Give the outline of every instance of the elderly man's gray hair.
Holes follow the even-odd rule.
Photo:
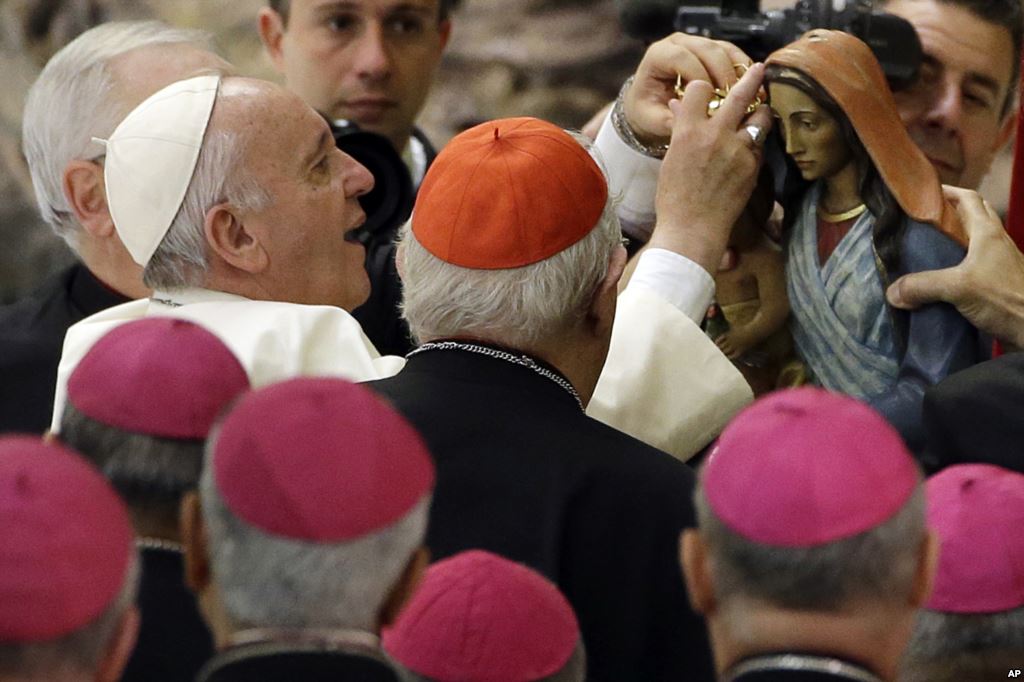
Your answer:
[[[23,119],[23,147],[32,177],[38,205],[42,217],[72,248],[76,248],[79,225],[63,192],[63,176],[66,165],[74,159],[98,159],[103,153],[102,147],[91,141],[93,136],[106,139],[130,109],[119,97],[110,67],[111,60],[132,50],[159,45],[184,44],[205,50],[211,50],[210,35],[205,32],[174,28],[155,21],[141,22],[110,22],[86,31],[51,58],[28,93]]]
[[[23,644],[0,642],[0,678],[44,682],[60,679],[93,679],[104,656],[108,653],[119,626],[127,610],[134,605],[138,591],[140,567],[138,557],[134,556],[130,562],[122,588],[115,600],[92,622],[74,632],[51,641]]]
[[[184,492],[196,489],[202,467],[203,441],[165,438],[128,432],[106,425],[87,416],[78,410],[69,400],[61,419],[60,440],[90,460],[99,468],[132,510],[150,519],[177,527],[180,502]]]
[[[213,578],[222,600],[226,615],[234,628],[261,628],[302,629],[306,628],[351,629],[375,632],[382,606],[401,576],[414,552],[423,544],[431,496],[427,495],[393,525],[353,541],[329,544],[304,542],[274,536],[252,527],[236,517],[225,505],[216,488],[211,467],[206,465],[200,481],[200,492]],[[338,499],[335,503],[343,506],[345,499]]]
[[[980,682],[996,679],[1006,679],[1007,671],[1021,668],[1024,652],[1024,606],[996,613],[972,614],[945,613],[923,609],[918,613],[915,629],[902,661],[901,682]]]
[[[241,162],[252,138],[236,132],[225,130],[207,130],[194,172],[178,212],[160,243],[143,271],[143,283],[153,289],[170,290],[203,285],[208,264],[204,223],[207,211],[218,203],[228,203],[243,211],[260,211],[271,203],[272,198],[250,175],[242,166]]]
[[[819,546],[804,548],[776,547],[750,541],[731,530],[715,515],[700,487],[694,495],[699,527],[713,564],[716,598],[725,606],[733,596],[769,603],[780,608],[820,611],[832,611],[855,602],[883,603],[911,595],[920,556],[920,547],[926,536],[923,488],[919,484],[907,503],[891,518],[877,527],[845,539]]]
[[[545,260],[520,268],[493,270],[478,270],[452,265],[437,258],[419,244],[408,221],[400,234],[403,288],[402,312],[414,337],[420,341],[464,335],[501,339],[502,343],[519,348],[528,347],[538,341],[554,339],[562,332],[583,319],[596,288],[606,274],[611,254],[620,242],[621,230],[614,208],[614,200],[610,195],[595,227],[580,241]],[[590,141],[574,133],[574,138],[590,151]]]

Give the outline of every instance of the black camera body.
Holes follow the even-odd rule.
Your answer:
[[[908,21],[890,14],[874,11],[870,0],[850,0],[846,3],[829,0],[799,0],[793,8],[761,12],[757,0],[723,0],[717,4],[696,1],[678,7],[675,19],[675,29],[684,33],[727,41],[735,44],[755,60],[762,61],[772,52],[796,40],[807,31],[816,28],[839,30],[856,36],[871,48],[894,90],[907,86],[916,79],[922,56],[921,44],[914,28]]]
[[[772,52],[796,40],[809,30],[817,28],[840,30],[856,36],[871,47],[894,91],[906,86],[916,79],[922,57],[920,41],[912,25],[902,18],[874,10],[870,0],[798,0],[794,8],[761,12],[758,0],[619,0],[620,19],[626,33],[647,42],[661,39],[674,30],[685,33],[733,43],[755,60],[762,61]]]
[[[415,197],[412,179],[405,163],[387,138],[372,132],[361,130],[354,122],[343,119],[334,120],[328,119],[336,146],[368,169],[375,179],[373,190],[358,199],[367,217],[365,223],[348,237],[368,246],[371,241],[392,241],[397,228],[408,219],[413,207]]]

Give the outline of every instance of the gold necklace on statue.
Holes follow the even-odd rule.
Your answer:
[[[856,217],[864,213],[867,209],[866,205],[862,203],[854,207],[839,213],[829,213],[824,210],[821,205],[817,205],[817,214],[820,219],[828,223],[836,223],[843,222]]]

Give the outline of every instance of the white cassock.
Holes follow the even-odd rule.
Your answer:
[[[608,358],[587,411],[590,415],[684,461],[708,444],[753,396],[741,374],[698,326],[713,295],[713,279],[699,266],[678,254],[651,248],[642,255],[630,283],[619,298]],[[367,381],[395,375],[404,366],[405,358],[379,355],[354,319],[340,308],[251,300],[221,292],[193,289],[155,293],[151,299],[130,302],[92,315],[68,329],[58,373],[52,431],[58,431],[65,401],[68,377],[92,344],[117,325],[149,315],[173,316],[196,322],[216,334],[242,362],[254,387],[301,375],[341,376],[354,381]],[[635,215],[652,205],[659,163],[638,154],[621,142],[607,121],[595,145],[608,170],[610,190],[622,198],[619,209]]]

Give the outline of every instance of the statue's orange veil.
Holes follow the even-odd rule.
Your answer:
[[[765,62],[769,65],[778,65],[803,73],[819,84],[845,113],[884,182],[903,211],[914,220],[931,224],[966,247],[967,238],[955,209],[944,200],[937,172],[906,132],[880,65],[868,46],[854,36],[837,31],[814,29],[795,42],[771,54]]]

